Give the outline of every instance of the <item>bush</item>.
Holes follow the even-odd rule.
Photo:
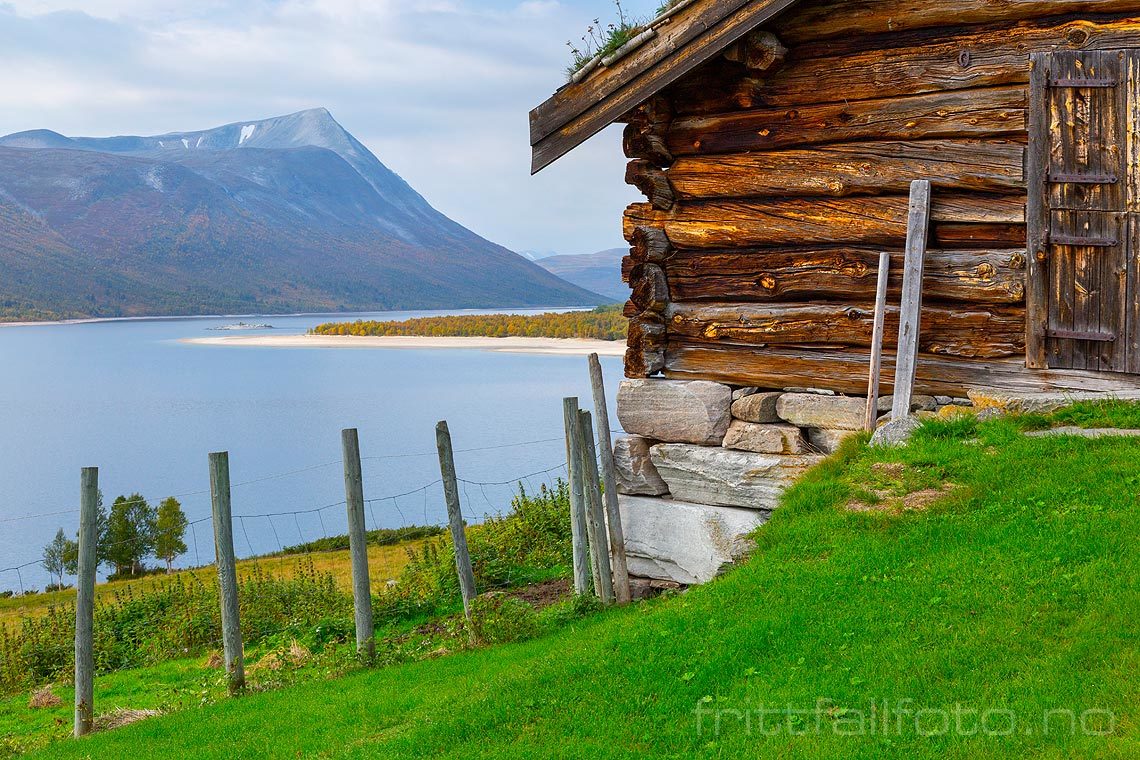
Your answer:
[[[440,535],[445,529],[439,526],[410,526],[405,528],[395,529],[380,529],[368,531],[366,535],[368,543],[379,546],[389,546],[401,543]],[[269,556],[283,556],[316,552],[348,550],[350,547],[347,534],[321,538],[313,541],[287,547]]]
[[[468,527],[466,534],[478,593],[568,576],[572,561],[571,531],[569,517],[569,486],[560,479],[553,487],[544,485],[532,495],[520,485],[518,494],[512,499],[512,511],[506,516],[488,518],[484,523]],[[378,618],[391,620],[419,614],[431,614],[455,611],[460,599],[453,546],[449,533],[424,544],[419,551],[409,550],[409,561],[394,587],[381,593],[376,601],[375,610]]]
[[[129,586],[96,603],[94,619],[94,660],[98,674],[203,653],[222,644],[217,580],[204,581],[194,575],[178,575],[142,593]],[[238,584],[243,637],[247,646],[255,646],[278,635],[286,635],[318,648],[328,641],[345,639],[344,630],[352,631],[352,596],[338,589],[332,574],[315,572],[311,561],[299,560],[295,578],[272,577],[256,569]],[[11,690],[48,681],[68,681],[74,666],[74,604],[52,605],[42,617],[23,619],[15,631],[0,626],[0,688]]]
[[[476,598],[472,603],[470,628],[477,641],[486,644],[513,643],[533,638],[538,635],[539,629],[537,614],[532,606],[521,600],[498,592]]]

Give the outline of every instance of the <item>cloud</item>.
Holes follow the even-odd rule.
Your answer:
[[[0,10],[0,133],[45,127],[70,135],[148,134],[202,128],[322,105],[439,209],[483,235],[514,248],[585,252],[620,245],[620,212],[636,195],[624,185],[619,136],[610,129],[535,178],[530,177],[527,112],[562,84],[567,39],[575,38],[594,17],[609,13],[607,0],[252,0],[245,2],[145,0],[9,0]],[[633,0],[647,7],[633,10],[647,14],[654,0]]]

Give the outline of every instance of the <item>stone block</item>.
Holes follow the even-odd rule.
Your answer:
[[[760,424],[781,422],[776,410],[777,400],[784,394],[780,392],[758,392],[744,397],[732,403],[731,412],[734,418],[748,422]]]
[[[668,494],[668,487],[657,472],[650,458],[650,447],[657,442],[636,436],[618,438],[614,445],[614,458],[618,492],[622,494],[656,496]]]
[[[858,431],[815,428],[806,428],[808,444],[815,450],[824,454],[831,454],[838,450],[844,441],[853,436],[857,435]]]
[[[620,495],[619,501],[629,572],[633,576],[691,585],[709,582],[755,547],[749,535],[767,520],[766,513],[752,510],[700,505],[667,499]]]
[[[642,380],[625,380],[620,384],[617,402],[618,419],[626,432],[650,439],[674,443],[689,443],[720,446],[730,422],[731,388],[723,384],[705,381]]]
[[[733,420],[724,439],[723,448],[765,454],[778,454],[789,455],[806,453],[806,443],[799,427],[786,424],[759,424],[737,420]]]
[[[738,507],[768,511],[776,508],[781,493],[808,469],[824,458],[817,455],[779,456],[680,444],[661,444],[651,448],[652,461],[674,498],[695,503]]]
[[[789,393],[783,395],[777,400],[776,411],[780,418],[799,427],[814,427],[824,429],[858,430],[863,428],[867,400],[863,398],[836,396],[825,396],[803,393]]]

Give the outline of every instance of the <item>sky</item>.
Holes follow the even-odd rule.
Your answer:
[[[617,17],[611,0],[125,0],[0,0],[0,134],[44,127],[71,136],[103,136],[184,131],[273,116],[321,106],[444,213],[482,235],[515,250],[584,254],[621,245],[621,211],[638,196],[625,182],[619,126],[611,127],[535,177],[530,176],[528,113],[565,81],[569,39],[577,42],[592,20]],[[649,17],[660,0],[624,0],[627,13]]]

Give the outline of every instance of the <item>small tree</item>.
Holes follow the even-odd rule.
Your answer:
[[[68,549],[69,542],[63,529],[60,528],[54,538],[44,549],[42,563],[43,568],[54,578],[58,578],[58,587],[63,587],[63,576],[65,568],[65,555]]]
[[[135,493],[128,496],[120,496],[113,502],[110,515],[107,521],[105,548],[106,560],[115,566],[117,576],[138,575],[142,570],[142,560],[153,552],[156,517],[154,508],[150,506],[141,494]]]
[[[98,494],[96,521],[96,561],[97,567],[108,562],[107,551],[107,539],[108,517],[103,505],[103,495],[101,490]],[[78,541],[67,539],[63,552],[63,567],[65,572],[70,575],[78,575]]]
[[[187,547],[184,541],[185,532],[188,525],[188,521],[178,500],[173,497],[168,497],[158,507],[156,526],[154,540],[155,556],[165,561],[167,566],[167,574],[171,573],[174,559],[186,552]]]

